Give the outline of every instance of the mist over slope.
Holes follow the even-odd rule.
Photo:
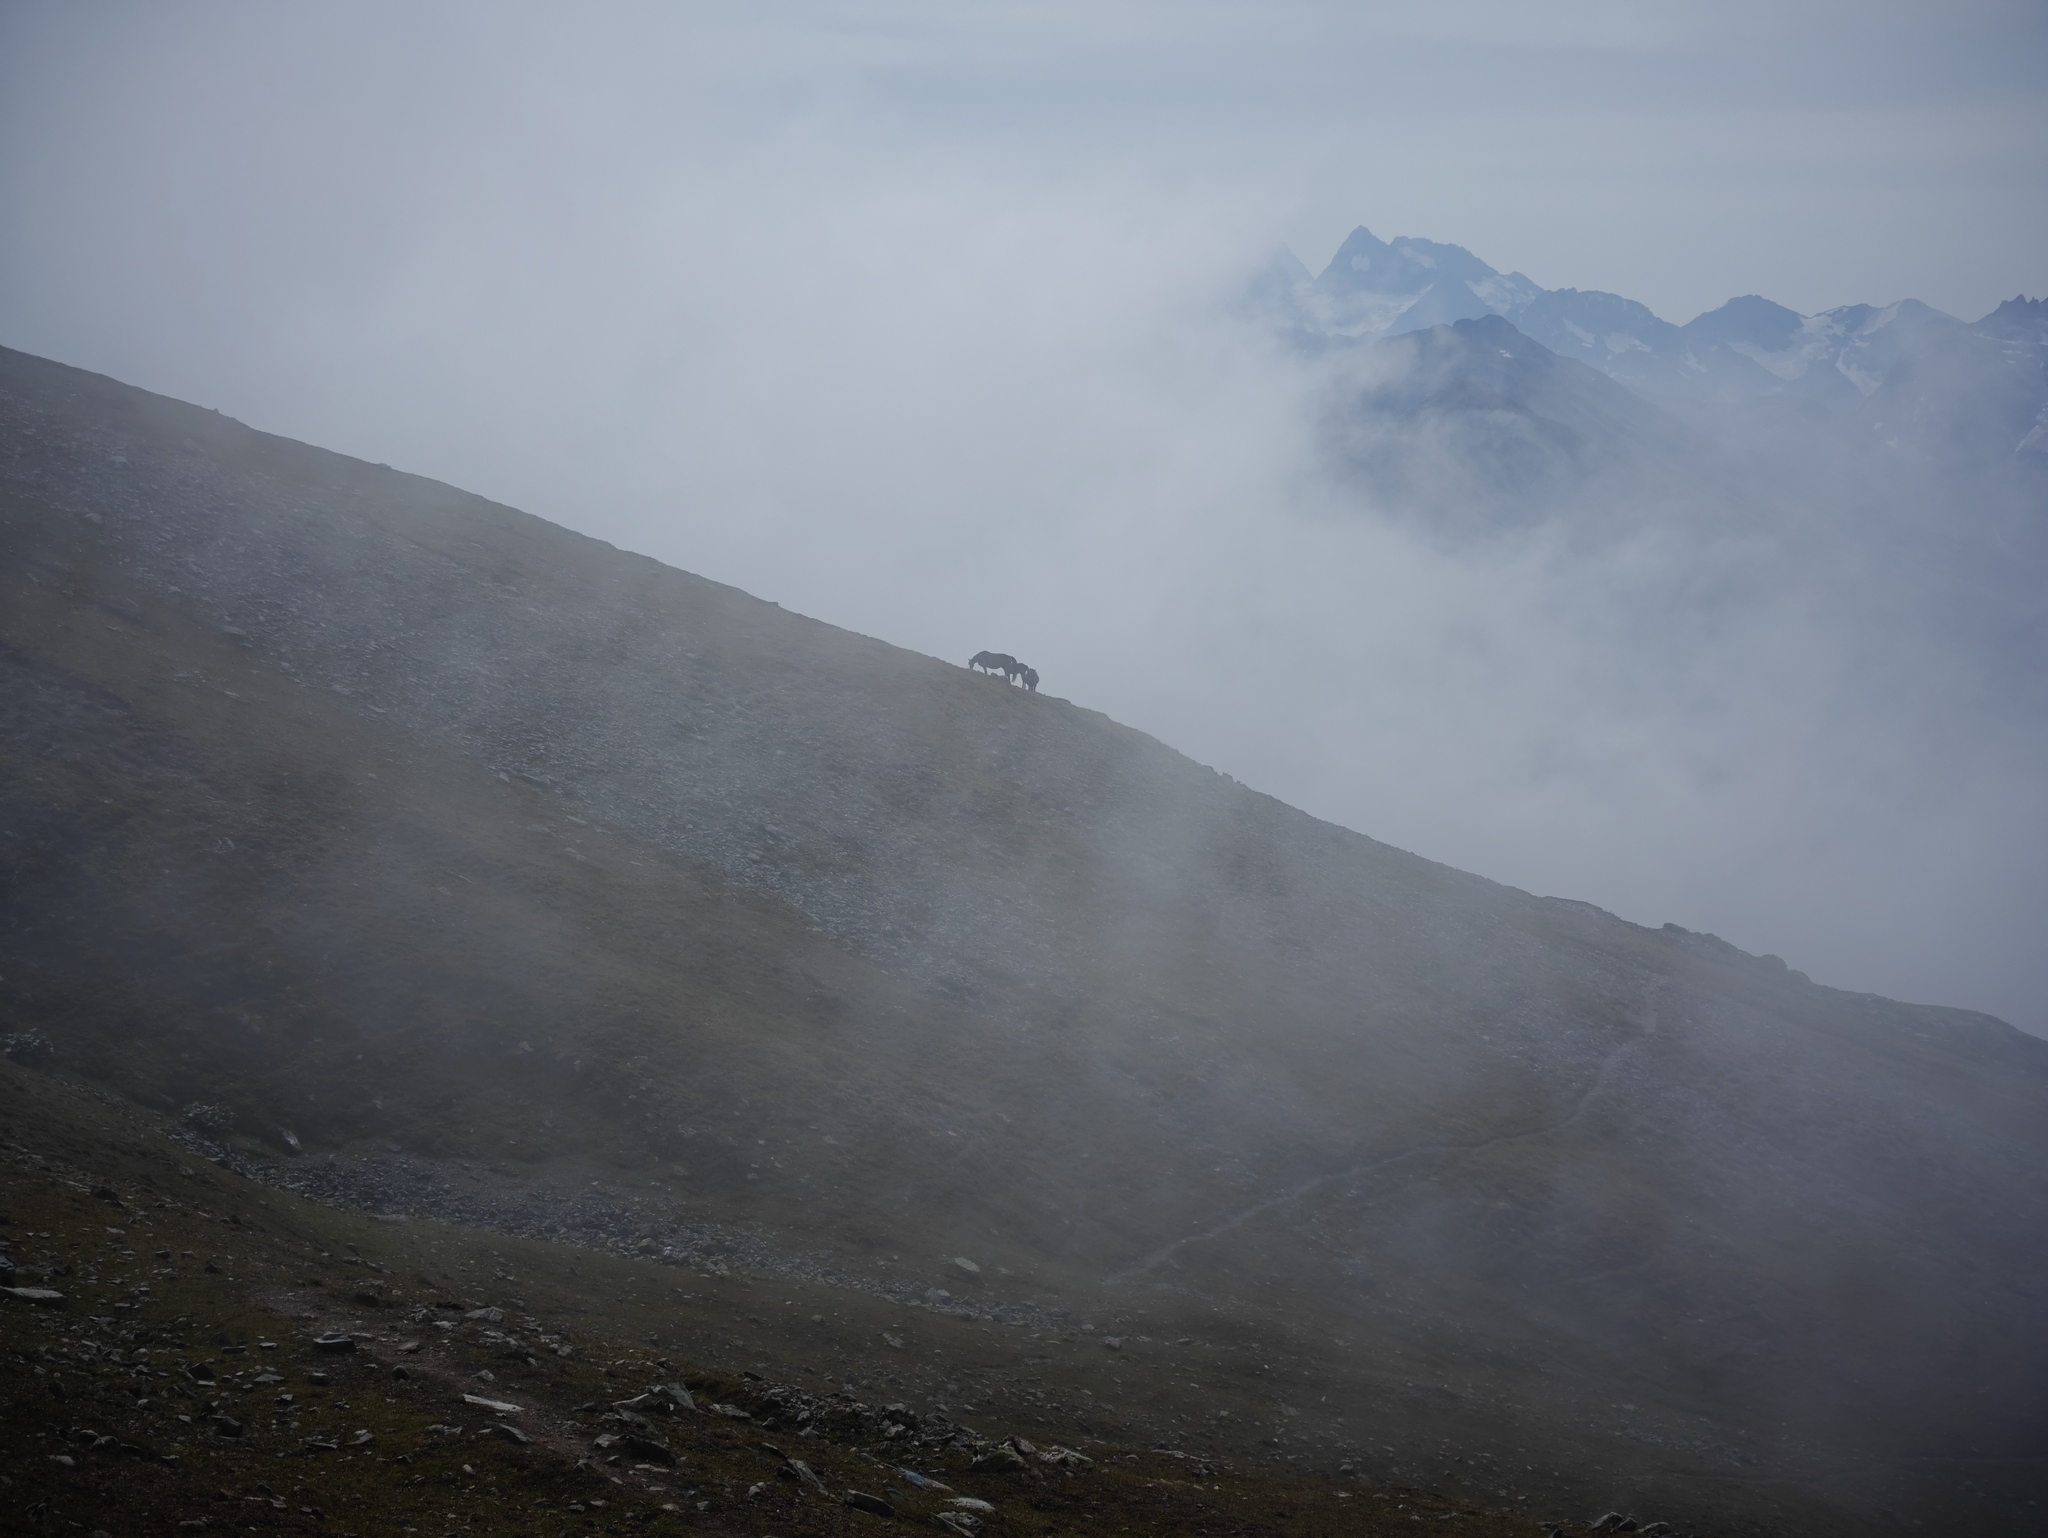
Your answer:
[[[6,924],[0,994],[10,1030],[41,1029],[64,1058],[159,1106],[217,1100],[276,1175],[372,1205],[463,1160],[520,1189],[634,1181],[651,1240],[687,1257],[742,1242],[765,1263],[917,1297],[979,1265],[975,1308],[1112,1311],[1227,1330],[1276,1375],[1233,1413],[1156,1362],[1117,1411],[1156,1434],[1416,1470],[1448,1441],[1498,1460],[1495,1490],[1651,1490],[1707,1522],[1796,1510],[1819,1527],[1943,1509],[1990,1458],[2010,1499],[2038,1485],[2048,1047],[1986,1016],[1836,992],[1716,940],[1494,885],[1295,812],[1097,714],[828,626],[429,481],[315,450],[60,365],[4,354]]]

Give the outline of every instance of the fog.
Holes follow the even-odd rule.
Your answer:
[[[1048,691],[1103,711],[1314,814],[1495,879],[1721,935],[1840,986],[1978,1008],[2048,1031],[2038,916],[2048,910],[2048,727],[2035,677],[1994,643],[2039,622],[2013,569],[1924,565],[1859,485],[1790,526],[1664,517],[1448,538],[1332,470],[1321,437],[1344,367],[1298,358],[1227,302],[1281,238],[1317,268],[1352,224],[1458,242],[1543,284],[1617,289],[1679,319],[1750,290],[1801,308],[1914,296],[1973,319],[2011,291],[2048,289],[2042,22],[2032,8],[1961,8],[1940,25],[1905,7],[1884,38],[1839,7],[1562,7],[1539,29],[1510,7],[853,7],[606,9],[571,22],[520,7],[358,8],[324,19],[259,7],[13,7],[3,26],[6,231],[0,235],[0,341],[222,409],[256,426],[439,477],[852,629],[958,661],[989,646],[1033,662]]]

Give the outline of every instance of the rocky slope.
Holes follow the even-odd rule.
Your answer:
[[[630,1189],[633,1219],[594,1222],[584,1236],[702,1265],[742,1252],[758,1267],[999,1315],[1124,1313],[1158,1341],[1226,1334],[1268,1386],[1225,1414],[1170,1351],[1132,1364],[1122,1424],[1165,1438],[1467,1476],[1502,1502],[1649,1492],[1727,1526],[1795,1513],[1804,1530],[1860,1530],[1957,1508],[2015,1532],[2040,1483],[2048,1047],[1984,1016],[1834,992],[1720,942],[1493,885],[1298,814],[1094,713],[821,624],[442,486],[310,448],[59,365],[0,353],[4,874],[0,1010],[68,1065],[228,1139],[253,1172],[339,1199],[402,1206],[471,1178],[497,1184],[465,1217],[579,1233],[571,1186]]]

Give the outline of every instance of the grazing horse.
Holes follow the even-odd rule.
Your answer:
[[[983,650],[976,654],[969,662],[970,668],[994,673],[1000,671],[1009,677],[1013,670],[1020,670],[1020,666],[1013,656]]]
[[[1023,686],[1027,691],[1036,692],[1041,677],[1034,668],[1027,667],[1023,670],[1022,677]]]

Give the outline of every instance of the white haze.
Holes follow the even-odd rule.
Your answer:
[[[358,14],[353,26],[232,8],[19,11],[11,23],[2,341],[224,409],[258,426],[440,477],[810,614],[956,661],[990,646],[1034,662],[1049,691],[1127,721],[1285,801],[1423,854],[1517,885],[1719,934],[1841,986],[1982,1008],[2048,1030],[2039,916],[2048,912],[2048,726],[1977,677],[1975,655],[1887,585],[1793,558],[1768,530],[1709,537],[1660,527],[1591,547],[1540,534],[1460,548],[1425,539],[1321,477],[1311,442],[1317,377],[1218,308],[1279,233],[1348,226],[1460,240],[1547,283],[1625,287],[1602,263],[1645,260],[1633,234],[1569,272],[1558,220],[1530,222],[1543,271],[1500,229],[1482,243],[1449,193],[1441,226],[1413,175],[1332,205],[1331,146],[1306,127],[1292,159],[1250,129],[1227,155],[1170,151],[1166,107],[1123,135],[1097,103],[1020,122],[981,102],[935,104],[949,59],[979,83],[1029,76],[1084,31],[1097,70],[1170,47],[1178,15],[1136,7],[977,10],[983,30],[916,7],[825,13],[776,31],[731,10],[597,12],[571,29],[511,7]],[[1389,12],[1388,36],[1527,59],[1506,12]],[[1576,7],[1542,57],[1599,54],[1624,72],[1662,46],[1618,9]],[[1852,286],[1875,273],[1867,251],[1804,251],[1773,296],[1808,305],[1902,297]],[[1996,93],[1917,120],[1964,139],[2019,121],[2034,140],[1987,150],[1978,170],[2039,151],[2039,103]],[[1709,303],[1770,280],[1736,258]],[[1193,7],[1197,37],[1229,34],[1230,7]],[[1190,133],[1210,147],[1231,137],[1189,108]],[[1583,123],[1551,147],[1594,149]],[[2011,261],[1988,295],[2028,281]],[[1844,287],[1811,291],[1832,258]]]

